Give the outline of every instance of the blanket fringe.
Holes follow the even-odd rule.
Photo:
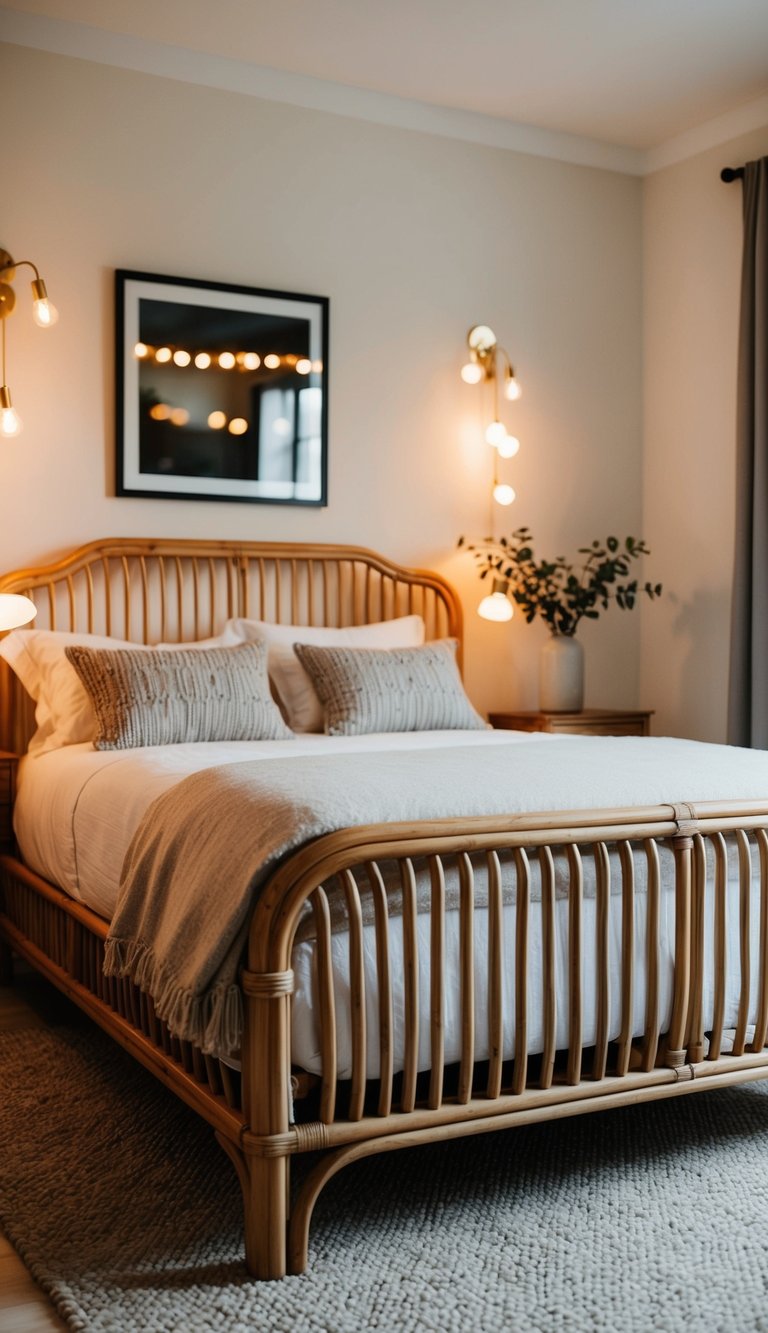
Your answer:
[[[143,941],[125,940],[109,937],[106,942],[103,970],[105,976],[127,977],[151,997],[157,1016],[166,1023],[172,1035],[197,1045],[203,1053],[228,1059],[239,1054],[243,1023],[242,995],[238,986],[219,982],[203,993],[197,994],[179,985],[176,975],[158,960],[151,946]]]

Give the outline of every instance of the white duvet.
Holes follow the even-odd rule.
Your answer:
[[[591,808],[724,799],[768,799],[768,754],[674,740],[572,737],[491,731],[379,735],[345,739],[303,734],[290,741],[185,745],[96,753],[90,744],[71,746],[22,761],[15,813],[16,833],[26,864],[108,919],[115,909],[124,853],[147,806],[172,785],[202,768],[245,760],[278,758],[296,760],[326,753],[386,751],[474,745],[511,747],[520,770],[520,810]],[[312,943],[303,941],[294,951],[293,1061],[312,1072],[320,1072],[319,1043],[313,1001]],[[446,1061],[459,1057],[460,1012],[457,921],[450,913],[445,943],[448,983],[445,1003]],[[333,938],[340,1078],[351,1074],[347,941],[343,934]],[[530,903],[529,1050],[542,1049],[543,990],[537,943],[541,932],[539,903]],[[674,935],[674,894],[662,891],[660,930],[660,999],[662,1031],[670,1010]],[[567,901],[556,906],[558,1047],[567,1046]],[[476,912],[476,1059],[487,1056],[487,1037],[484,1026],[487,946],[485,914]],[[504,1054],[508,1059],[514,1051],[514,905],[504,908],[505,948]],[[402,927],[396,917],[391,924],[395,1067],[403,1067]],[[584,899],[584,1045],[594,1040],[596,992],[588,942],[594,937],[594,900]],[[633,999],[633,1031],[642,1033],[645,1004],[645,895],[637,894],[635,912],[636,981]],[[619,1032],[621,915],[618,900],[612,900],[610,917],[611,1039]],[[739,995],[738,932],[729,932],[726,1026],[735,1024]],[[368,1031],[376,1033],[378,1020],[373,927],[366,930]],[[429,1068],[429,962],[420,967],[421,1034],[419,1067]],[[757,912],[753,913],[752,1013],[757,1005]],[[378,1075],[378,1055],[374,1041],[369,1043],[368,1075]],[[707,907],[708,954],[711,958],[712,904]],[[705,1015],[712,1008],[711,982],[705,980]],[[428,960],[428,919],[419,923],[425,933],[422,959]]]

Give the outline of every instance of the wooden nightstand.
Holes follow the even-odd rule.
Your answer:
[[[526,711],[489,714],[489,721],[494,728],[558,734],[623,735],[650,736],[650,720],[654,710],[646,711],[603,709],[585,709],[581,712],[561,713]]]
[[[14,841],[12,825],[12,809],[15,790],[16,772],[18,761],[18,756],[9,752],[0,751],[0,852],[11,852],[14,848]]]

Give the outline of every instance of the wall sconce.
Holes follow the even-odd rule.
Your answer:
[[[462,379],[469,384],[489,383],[493,389],[492,417],[485,431],[485,439],[496,451],[494,463],[493,499],[502,506],[510,505],[517,497],[512,486],[499,480],[498,473],[498,458],[510,459],[519,452],[520,440],[509,434],[499,415],[499,401],[500,385],[505,400],[514,401],[520,397],[521,390],[508,354],[498,343],[493,330],[483,324],[471,327],[467,336],[467,345],[469,349],[469,360],[461,369]]]
[[[48,298],[46,287],[35,264],[27,260],[15,262],[7,251],[0,249],[0,323],[2,327],[2,383],[0,387],[0,435],[7,437],[16,437],[22,431],[22,422],[12,403],[6,375],[6,321],[14,310],[16,299],[12,284],[18,267],[25,266],[32,268],[35,276],[31,283],[33,303],[32,313],[36,323],[43,328],[50,328],[58,320],[58,312]]]

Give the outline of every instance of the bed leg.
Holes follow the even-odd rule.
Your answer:
[[[276,1279],[284,1277],[287,1271],[287,1242],[288,1198],[286,1159],[279,1158],[251,1158],[249,1164],[249,1190],[244,1192],[245,1236],[246,1264],[250,1275],[262,1279]]]
[[[266,1157],[244,1153],[240,1147],[218,1132],[215,1136],[234,1164],[241,1185],[244,1213],[245,1256],[248,1273],[260,1280],[280,1279],[287,1273],[288,1178],[287,1161],[285,1156]]]
[[[0,937],[0,985],[5,986],[10,986],[13,981],[13,954],[10,946],[4,938]]]

